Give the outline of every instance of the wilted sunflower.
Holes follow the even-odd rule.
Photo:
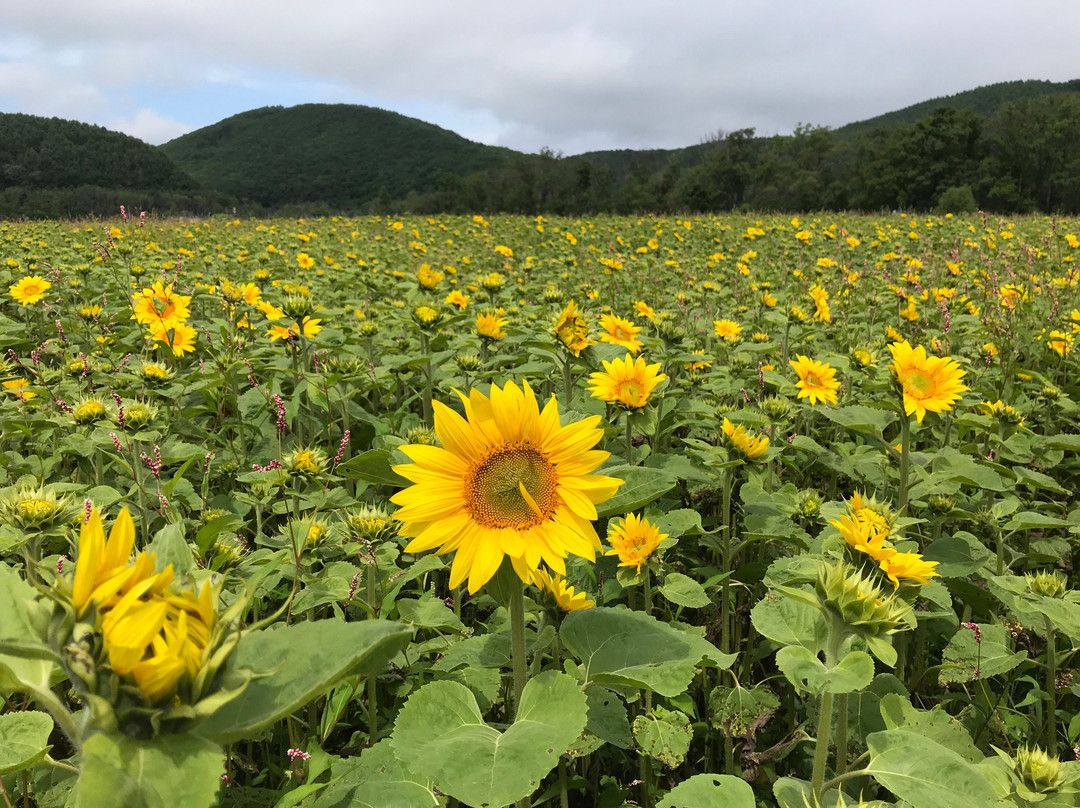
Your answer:
[[[624,358],[603,362],[604,371],[590,374],[591,385],[589,389],[593,397],[616,405],[622,408],[637,410],[647,405],[656,386],[668,376],[658,372],[662,363],[646,364],[644,358],[639,356],[635,361],[628,353]]]
[[[795,387],[799,388],[798,398],[809,398],[811,405],[815,404],[819,401],[833,405],[837,404],[837,392],[841,384],[835,379],[836,371],[829,365],[809,358],[803,355],[797,355],[796,359],[788,362],[800,378]]]
[[[414,538],[405,549],[412,554],[434,549],[439,554],[455,552],[450,581],[452,589],[467,579],[469,592],[473,594],[493,576],[507,555],[519,577],[528,583],[541,561],[558,574],[565,574],[565,558],[569,553],[593,560],[601,545],[591,521],[598,517],[595,505],[611,497],[623,481],[592,473],[610,454],[590,449],[602,438],[598,415],[561,427],[557,402],[553,396],[541,412],[531,387],[507,382],[502,389],[492,384],[489,398],[474,388],[464,400],[465,418],[438,401],[434,402],[435,429],[442,447],[407,444],[400,449],[414,462],[393,467],[398,474],[415,483],[390,498],[399,508],[393,516],[402,523],[401,534]]]
[[[912,348],[907,340],[889,345],[894,361],[890,367],[895,374],[903,389],[904,408],[907,415],[915,414],[920,424],[927,412],[940,412],[949,410],[960,397],[961,393],[969,389],[960,382],[965,372],[953,358],[928,356],[923,346]]]
[[[635,354],[643,347],[643,343],[636,338],[641,329],[630,321],[612,314],[603,314],[600,319],[600,326],[602,330],[600,334],[600,342],[618,345],[628,350],[631,354]]]

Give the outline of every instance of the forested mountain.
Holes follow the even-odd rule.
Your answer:
[[[269,208],[320,203],[332,209],[359,209],[381,197],[384,202],[406,196],[410,192],[435,190],[440,176],[447,173],[462,175],[502,166],[514,152],[469,141],[459,135],[426,122],[376,108],[342,104],[306,104],[288,108],[266,107],[239,114],[166,143],[160,149],[205,185]]]
[[[681,149],[596,151],[568,157],[547,149],[533,155],[476,143],[432,124],[371,107],[321,104],[264,108],[242,113],[154,148],[132,137],[87,124],[15,114],[0,114],[0,217],[66,217],[115,214],[120,204],[164,214],[236,213],[240,215],[394,212],[632,213],[654,211],[881,209],[1080,213],[1080,80],[1061,83],[1034,81],[1007,82],[916,105],[835,130],[803,124],[792,135],[759,137],[752,128],[720,133]]]
[[[90,214],[113,215],[121,203],[133,208],[171,209],[178,212],[211,209],[225,201],[220,194],[206,195],[199,191],[197,183],[159,150],[136,138],[100,127],[73,121],[10,113],[0,113],[0,217],[64,217]]]

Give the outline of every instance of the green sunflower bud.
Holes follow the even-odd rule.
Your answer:
[[[886,595],[883,590],[860,572],[840,563],[835,565],[820,564],[815,588],[818,598],[828,616],[847,627],[847,631],[867,637],[884,637],[902,630],[911,611],[911,606],[893,594]]]
[[[1068,589],[1066,576],[1057,570],[1048,572],[1042,571],[1023,575],[1029,591],[1033,594],[1054,598],[1062,598]]]
[[[1017,750],[1014,762],[1014,772],[1027,788],[1039,794],[1046,794],[1059,790],[1065,781],[1065,773],[1059,760],[1052,758],[1039,747],[1021,747]]]

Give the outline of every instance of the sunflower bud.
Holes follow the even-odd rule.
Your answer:
[[[328,459],[325,452],[317,447],[299,447],[291,452],[285,454],[282,458],[282,465],[290,474],[305,476],[317,476],[326,470],[328,463]]]
[[[372,338],[379,332],[379,328],[378,324],[369,320],[361,323],[359,330],[361,336],[365,338]]]
[[[473,353],[460,353],[456,355],[454,360],[460,370],[464,372],[473,372],[478,371],[481,365],[481,361],[477,355]]]
[[[772,421],[781,421],[787,418],[791,411],[792,406],[790,400],[786,398],[777,396],[771,396],[764,399],[761,404],[762,412]]]
[[[1062,598],[1067,590],[1067,577],[1062,573],[1055,570],[1050,572],[1042,571],[1024,574],[1024,580],[1030,593],[1053,598]]]
[[[813,519],[819,516],[822,503],[821,497],[817,491],[813,490],[805,490],[800,493],[796,501],[797,515],[804,519]]]
[[[290,294],[284,300],[281,307],[282,311],[292,319],[299,321],[306,316],[310,316],[315,310],[314,303],[309,295],[299,294]]]
[[[564,296],[562,290],[552,287],[548,287],[544,293],[544,298],[547,302],[556,303],[561,301]]]
[[[945,495],[932,495],[928,500],[928,505],[931,512],[941,515],[951,512],[955,507],[955,503],[953,499]]]
[[[356,537],[373,544],[391,537],[395,531],[396,523],[383,508],[362,505],[359,510],[346,515],[345,519],[351,533]]]
[[[1059,790],[1065,781],[1065,773],[1059,760],[1052,758],[1038,746],[1032,747],[1021,747],[1017,750],[1014,762],[1014,772],[1027,788],[1039,794],[1046,794]]]
[[[882,637],[901,631],[911,611],[911,606],[895,595],[885,595],[882,589],[858,571],[841,563],[834,565],[820,564],[815,589],[819,600],[830,618],[843,624],[849,632],[869,637]]]
[[[423,426],[418,426],[409,429],[405,435],[406,443],[432,446],[436,445],[436,436],[434,430]]]

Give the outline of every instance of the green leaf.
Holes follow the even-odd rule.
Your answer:
[[[668,767],[673,768],[681,764],[688,752],[693,733],[689,718],[683,712],[676,710],[669,711],[657,706],[652,713],[635,718],[632,728],[634,736],[641,751],[659,761]]]
[[[648,689],[668,697],[678,696],[684,692],[694,676],[696,667],[708,659],[724,667],[731,664],[737,656],[720,654],[715,647],[700,637],[678,630],[643,613],[621,609],[599,607],[570,613],[564,620],[559,634],[564,645],[583,665],[587,684],[594,684]]]
[[[23,691],[29,689],[47,689],[50,684],[50,678],[54,665],[49,659],[50,654],[43,641],[46,634],[50,609],[37,600],[35,592],[14,569],[0,562],[0,642],[6,641],[27,650],[39,650],[40,654],[0,654],[0,691]]]
[[[277,625],[270,628],[245,634],[226,662],[217,679],[219,688],[227,690],[241,686],[252,671],[270,675],[255,677],[239,696],[227,703],[195,729],[197,733],[224,745],[247,737],[288,715],[347,676],[360,675],[378,670],[405,646],[411,636],[411,630],[397,623],[375,620],[346,623],[329,619],[287,626]]]
[[[465,627],[463,623],[443,601],[426,593],[421,599],[404,599],[397,601],[398,612],[402,620],[419,628],[430,628],[451,630],[460,633],[464,633]]]
[[[755,808],[756,803],[753,788],[739,777],[731,775],[711,774],[698,774],[682,782],[674,788],[657,804],[657,808]]]
[[[992,553],[972,534],[962,531],[952,536],[941,538],[927,546],[923,556],[926,561],[937,561],[939,565],[934,571],[945,578],[964,577],[979,569],[992,557]]]
[[[621,465],[615,467],[602,469],[601,473],[624,481],[614,496],[597,507],[598,516],[603,517],[625,514],[637,510],[661,497],[677,485],[678,479],[665,471],[649,467]]]
[[[224,750],[208,740],[189,734],[160,735],[152,740],[136,740],[123,735],[94,734],[83,744],[81,773],[75,791],[74,808],[171,808],[178,805],[187,808],[208,808],[216,804],[224,760]]]
[[[917,732],[901,730],[888,730],[868,735],[867,742],[871,756],[867,771],[895,795],[911,804],[912,808],[967,808],[992,805],[996,798],[995,791],[986,778],[978,769],[955,752]]]
[[[753,607],[751,616],[754,627],[762,635],[781,646],[797,645],[815,653],[824,649],[826,639],[828,635],[828,626],[820,611],[807,603],[788,596],[770,593]]]
[[[178,578],[184,578],[195,566],[194,560],[191,549],[187,541],[183,521],[168,524],[159,530],[146,548],[150,552],[155,553],[157,568],[162,570],[171,563]]]
[[[593,686],[586,689],[588,715],[586,730],[601,739],[621,748],[630,748],[634,742],[625,706],[616,694],[604,688]]]
[[[938,743],[952,750],[971,763],[977,763],[985,757],[974,744],[970,736],[959,720],[951,716],[939,707],[928,711],[921,711],[913,706],[906,695],[888,694],[880,699],[880,711],[887,730],[900,729],[917,733]]]
[[[776,657],[777,665],[788,680],[798,688],[817,695],[825,693],[851,693],[863,689],[872,681],[874,673],[874,663],[869,655],[861,651],[850,651],[835,667],[827,668],[813,651],[801,646],[786,646],[778,651]]]
[[[712,600],[700,584],[687,576],[679,573],[669,573],[666,577],[663,585],[657,588],[662,595],[669,601],[679,606],[694,608],[701,608],[711,604]]]
[[[1004,525],[1003,529],[1008,532],[1049,528],[1068,527],[1072,524],[1067,520],[1031,511],[1024,511],[1016,514]]]
[[[775,694],[765,686],[759,686],[747,688],[716,686],[709,695],[708,703],[711,725],[726,735],[733,738],[745,735],[757,722],[765,720],[779,707],[779,701]]]
[[[0,775],[6,775],[32,766],[43,760],[51,747],[48,743],[49,737],[53,729],[53,720],[47,713],[31,711],[0,714]]]
[[[362,453],[339,465],[336,469],[337,474],[347,479],[360,479],[370,483],[400,488],[411,485],[410,481],[393,472],[390,451],[385,449],[372,449]]]
[[[861,405],[855,405],[839,408],[821,408],[820,412],[828,419],[855,432],[880,437],[885,429],[897,418],[896,414],[890,410],[876,409]]]
[[[967,682],[979,678],[983,679],[1005,673],[1017,666],[1028,657],[1025,651],[1015,652],[1010,650],[1006,631],[1003,626],[995,624],[978,624],[982,642],[976,643],[974,630],[961,627],[954,635],[942,653],[942,666],[939,673],[939,680],[942,685]]]
[[[468,805],[501,808],[532,794],[586,727],[586,696],[572,678],[554,670],[535,675],[525,686],[515,722],[503,733],[485,723],[470,690],[454,682],[431,682],[412,694],[397,717],[391,743],[395,755],[411,768],[426,773],[440,790]]]
[[[311,808],[434,808],[440,804],[429,778],[419,775],[394,756],[390,740],[385,740],[366,750],[357,758],[351,758],[332,768],[332,782],[309,807]]]
[[[690,509],[677,509],[658,514],[655,518],[649,518],[658,528],[661,534],[667,534],[671,540],[686,535],[694,535],[702,533],[701,515],[698,511]]]

